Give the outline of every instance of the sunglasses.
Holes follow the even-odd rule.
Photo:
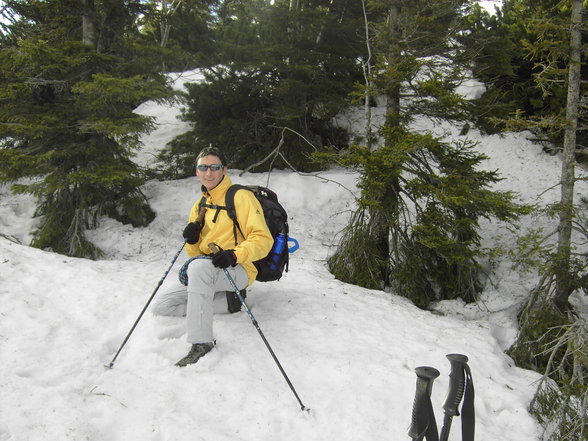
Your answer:
[[[224,168],[225,167],[221,164],[214,164],[208,165],[200,164],[196,166],[199,171],[205,172],[209,169],[212,171],[218,171]]]

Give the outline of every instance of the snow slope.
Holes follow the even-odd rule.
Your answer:
[[[20,245],[29,241],[34,201],[30,197],[10,195],[7,187],[0,188],[0,441],[75,440],[110,441],[163,440],[249,441],[406,440],[415,390],[415,367],[429,365],[442,371],[434,385],[432,397],[439,429],[443,421],[442,405],[448,386],[449,363],[444,355],[461,352],[469,357],[476,390],[476,440],[481,441],[538,441],[540,429],[527,410],[539,374],[517,368],[503,352],[516,336],[515,316],[518,303],[536,280],[536,275],[514,272],[505,261],[492,262],[493,272],[480,303],[441,302],[435,313],[419,310],[407,300],[388,293],[360,288],[336,281],[326,268],[326,258],[354,205],[355,176],[339,169],[323,173],[321,177],[284,172],[240,174],[231,170],[234,182],[268,185],[277,192],[289,213],[291,233],[302,245],[292,257],[290,271],[280,282],[256,283],[248,291],[248,304],[309,412],[302,411],[245,312],[227,315],[222,297],[217,298],[215,322],[216,348],[196,365],[178,369],[173,364],[187,352],[183,319],[145,314],[111,370],[105,369],[181,246],[181,232],[192,204],[198,199],[199,186],[196,178],[164,182],[149,182],[144,188],[158,217],[146,228],[135,229],[107,219],[89,237],[107,253],[101,262],[70,258]],[[517,191],[524,202],[557,200],[557,189],[549,190],[559,177],[559,159],[545,154],[522,134],[485,137],[473,130],[468,136],[481,142],[479,148],[491,157],[484,166],[499,170],[505,178],[496,187]],[[149,103],[138,109],[164,122],[145,141],[147,148],[138,158],[144,165],[179,125],[170,117],[170,108]],[[484,223],[485,241],[512,246],[512,238],[502,224]],[[450,440],[461,439],[459,421],[454,421]],[[521,228],[527,228],[548,220],[529,217]],[[185,257],[183,252],[167,278],[173,278]]]

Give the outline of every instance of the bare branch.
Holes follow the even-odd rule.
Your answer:
[[[304,140],[316,150],[315,146],[303,136],[296,131],[287,127],[283,127],[280,140],[276,148],[263,159],[251,165],[242,171],[239,175],[240,177],[245,173],[271,159],[266,185],[269,187],[269,182],[274,161],[278,156],[289,166],[291,170],[299,175],[313,177],[317,178],[324,182],[330,182],[340,186],[346,190],[355,198],[355,193],[344,185],[339,182],[330,179],[320,175],[320,173],[307,173],[298,171],[286,158],[280,151],[284,143],[285,135],[285,131],[288,130],[296,134]]]

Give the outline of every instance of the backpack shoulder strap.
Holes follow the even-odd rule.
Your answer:
[[[229,187],[226,193],[225,198],[225,204],[227,211],[228,216],[236,223],[236,211],[234,201],[235,194],[238,190],[243,189],[249,189],[246,186],[238,184],[234,184]]]
[[[233,228],[235,241],[235,245],[237,245],[237,229],[244,238],[244,235],[237,220],[235,207],[234,200],[235,194],[238,190],[243,189],[247,190],[252,191],[249,187],[239,184],[234,184],[229,187],[225,196],[225,204],[228,216],[233,222]]]
[[[215,223],[221,210],[227,210],[227,206],[221,206],[213,204],[207,204],[206,201],[206,196],[203,196],[200,201],[198,207],[198,215],[200,216],[204,208],[217,210],[212,221],[214,223]]]

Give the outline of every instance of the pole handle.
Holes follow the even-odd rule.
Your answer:
[[[208,244],[208,247],[214,252],[212,253],[216,253],[220,251],[220,248],[213,242],[212,242]]]
[[[463,396],[465,388],[465,383],[464,366],[468,360],[467,356],[460,354],[448,354],[447,357],[451,364],[450,381],[448,393],[443,406],[445,415],[453,417],[459,415],[459,410],[458,408]]]
[[[200,223],[201,224],[203,223],[206,211],[207,211],[206,207],[202,207],[202,208],[199,213],[197,217],[196,222]]]
[[[415,441],[420,441],[428,434],[435,436],[437,432],[436,422],[435,421],[430,398],[434,381],[440,374],[438,370],[429,366],[416,367],[415,372],[417,376],[416,389],[412,412],[411,424],[408,430],[408,435]]]
[[[433,382],[438,376],[439,378],[440,372],[436,368],[428,366],[423,366],[415,368],[415,372],[417,376],[417,382],[419,379],[427,382],[427,393],[430,398],[431,395]]]

